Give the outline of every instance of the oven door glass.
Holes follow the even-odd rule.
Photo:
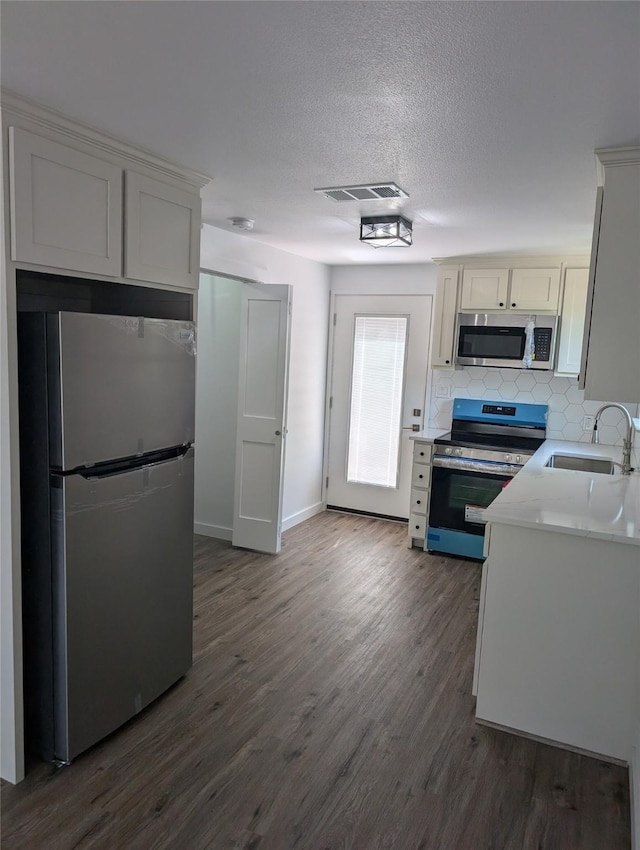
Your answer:
[[[484,508],[488,507],[510,480],[510,476],[436,467],[432,467],[432,490],[430,502],[429,527],[462,531],[483,536],[485,526],[481,519]]]
[[[503,326],[497,327],[483,326],[461,325],[459,331],[458,356],[466,358],[480,358],[486,360],[523,360],[526,339],[524,328]]]

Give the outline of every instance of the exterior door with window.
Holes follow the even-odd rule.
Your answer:
[[[412,444],[409,438],[414,424],[421,430],[425,422],[425,404],[432,297],[425,295],[337,295],[335,299],[329,432],[327,506],[408,519],[410,498]]]

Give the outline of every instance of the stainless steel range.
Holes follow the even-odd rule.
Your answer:
[[[478,559],[483,559],[484,511],[545,440],[548,405],[467,399],[454,399],[452,429],[450,433],[434,441],[430,506],[427,534],[427,550],[434,552],[442,552]]]

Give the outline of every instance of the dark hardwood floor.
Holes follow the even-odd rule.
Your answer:
[[[2,787],[2,847],[11,850],[98,848],[117,850],[246,848],[250,850],[375,850],[627,850],[631,846],[627,770],[476,725],[471,688],[480,576],[477,564],[406,549],[406,526],[327,512],[287,532],[281,555],[269,556],[231,549],[231,545],[197,536],[195,543],[195,664],[187,677],[122,729],[64,769],[37,763],[21,785]]]

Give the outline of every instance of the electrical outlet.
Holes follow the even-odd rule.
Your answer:
[[[451,394],[451,384],[448,383],[444,384],[438,384],[436,388],[436,398],[449,398]]]
[[[595,419],[595,415],[584,415],[582,426],[585,431],[589,431],[593,430]]]

